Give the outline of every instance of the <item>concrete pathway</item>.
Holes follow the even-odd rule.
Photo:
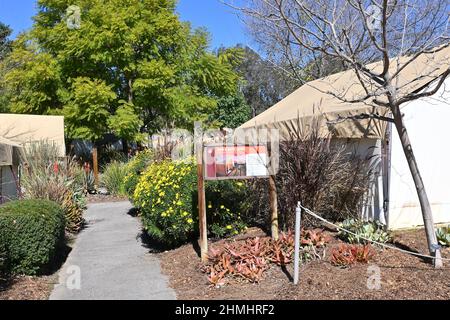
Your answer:
[[[143,246],[139,237],[141,230],[139,218],[134,218],[127,214],[132,207],[127,201],[126,202],[112,203],[90,204],[85,215],[87,226],[78,236],[68,259],[59,273],[59,283],[55,287],[49,300],[148,300],[177,299],[174,291],[168,287],[166,277],[161,274],[158,258],[149,253],[148,249]]]

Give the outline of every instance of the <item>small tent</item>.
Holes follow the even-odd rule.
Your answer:
[[[14,199],[18,197],[19,184],[18,183],[18,175],[19,155],[20,145],[5,138],[0,135],[0,205],[8,200]]]
[[[64,117],[60,116],[18,115],[20,114],[0,114],[0,203],[13,199],[18,197],[20,188],[20,149],[26,147],[30,143],[41,141],[45,141],[55,144],[58,149],[59,156],[64,158],[65,154]]]
[[[397,133],[393,132],[391,123],[380,119],[391,117],[390,110],[363,99],[364,90],[352,69],[304,84],[290,95],[264,112],[242,125],[239,129],[279,129],[280,140],[289,140],[294,129],[306,137],[314,119],[319,125],[319,131],[325,135],[331,134],[334,140],[343,142],[355,149],[358,154],[366,155],[372,159],[375,170],[373,183],[361,216],[366,219],[379,220],[391,229],[408,228],[423,225],[422,216],[417,195]],[[450,223],[450,188],[448,184],[450,180],[450,148],[446,147],[450,138],[448,123],[450,116],[450,78],[447,78],[440,91],[431,97],[405,103],[401,108],[406,124],[432,207],[435,223]],[[421,55],[411,63],[406,63],[411,58],[405,56],[391,62],[391,74],[394,74],[398,65],[406,65],[398,74],[396,78],[400,93],[419,92],[434,85],[432,81],[444,73],[450,66],[450,46],[434,53]],[[381,70],[383,64],[379,62],[365,66],[371,70]],[[374,114],[378,117],[367,117]]]
[[[29,143],[44,141],[55,144],[58,148],[60,158],[61,157],[65,157],[66,151],[64,129],[64,116],[32,115],[10,114],[0,114],[0,135],[10,140],[23,146],[25,146]]]

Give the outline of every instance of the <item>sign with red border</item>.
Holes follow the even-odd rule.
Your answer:
[[[243,179],[256,178],[268,178],[268,154],[266,146],[204,146],[205,179],[208,180]]]

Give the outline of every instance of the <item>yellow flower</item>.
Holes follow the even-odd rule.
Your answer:
[[[209,210],[210,209],[212,208],[212,204],[210,202],[208,205]]]
[[[223,205],[220,206],[221,209],[225,209],[225,206]]]
[[[193,218],[192,220],[191,218],[187,220],[188,225],[189,224],[192,224],[193,222]]]
[[[182,213],[183,218],[184,217],[185,217],[189,215],[189,213],[185,211]]]
[[[226,229],[230,230],[233,228],[231,227],[233,226],[229,225],[225,227],[227,228]]]

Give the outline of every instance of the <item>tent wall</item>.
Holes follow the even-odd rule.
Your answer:
[[[0,166],[0,204],[10,200],[16,199],[18,197],[17,186],[16,182],[15,177],[17,177],[17,166]],[[11,167],[14,171],[14,175],[11,169]]]
[[[450,223],[450,150],[449,146],[450,134],[449,128],[450,112],[450,78],[448,78],[439,93],[430,98],[414,101],[402,107],[402,111],[405,115],[404,119],[411,141],[432,208],[435,223]],[[392,136],[391,169],[389,229],[409,228],[423,225],[421,210],[415,188],[398,135],[394,129]]]
[[[334,139],[334,143],[338,145],[342,145],[346,147],[346,152],[353,154],[363,159],[367,159],[369,161],[370,173],[371,176],[369,190],[365,196],[362,211],[359,213],[361,218],[365,220],[375,220],[385,224],[386,222],[385,214],[383,208],[384,199],[383,194],[383,182],[382,143],[380,139],[363,138],[361,139]]]

